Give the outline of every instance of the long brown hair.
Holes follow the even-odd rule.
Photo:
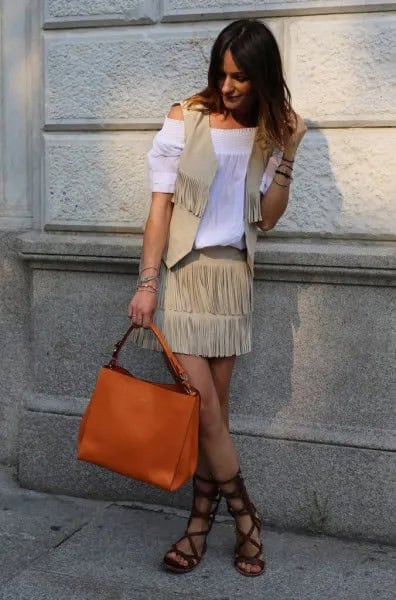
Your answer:
[[[284,78],[282,62],[278,45],[274,36],[268,27],[260,21],[253,19],[241,19],[231,23],[222,30],[213,44],[208,73],[208,86],[201,91],[186,99],[187,107],[208,112],[216,112],[228,116],[229,111],[224,105],[219,87],[219,82],[223,68],[223,58],[227,48],[231,51],[234,61],[250,81],[257,98],[256,106],[257,128],[256,139],[260,141],[264,146],[269,143],[284,149],[292,130],[288,122],[288,118],[294,111],[291,106],[291,95]]]

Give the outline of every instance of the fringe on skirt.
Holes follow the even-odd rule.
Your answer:
[[[167,269],[165,262],[161,263],[157,308],[154,314],[153,321],[161,330],[169,346],[173,352],[210,357],[238,355],[251,352],[252,328],[253,291],[252,276],[246,260],[246,250],[240,250],[231,246],[214,246],[201,249],[194,249],[171,269]],[[161,347],[151,330],[141,327],[133,330],[127,339],[142,347],[162,351]]]

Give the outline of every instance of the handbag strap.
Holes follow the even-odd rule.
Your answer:
[[[155,324],[151,322],[149,326],[157,338],[163,349],[164,355],[166,359],[166,363],[172,375],[177,383],[181,383],[189,394],[194,394],[197,392],[190,382],[187,374],[167,344],[164,337]],[[112,357],[108,365],[111,368],[118,367],[117,363],[118,355],[126,340],[131,331],[139,325],[132,324],[121,339],[114,346]]]

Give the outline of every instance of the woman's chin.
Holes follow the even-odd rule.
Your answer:
[[[241,108],[239,107],[243,106],[243,99],[241,98],[240,98],[233,100],[225,99],[223,100],[224,104],[227,108],[233,108],[231,109]]]

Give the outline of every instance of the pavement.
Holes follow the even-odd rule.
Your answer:
[[[50,494],[24,489],[19,486],[15,467],[0,464],[0,600],[177,600],[186,598],[190,600],[265,600],[394,600],[396,596],[396,549],[386,545],[341,539],[320,535],[306,535],[264,527],[262,536],[267,565],[265,573],[261,577],[250,578],[242,576],[233,568],[231,559],[234,540],[234,526],[231,516],[218,516],[208,539],[208,550],[199,566],[190,573],[179,575],[164,570],[161,566],[162,556],[184,531],[188,516],[186,511],[161,506],[125,501],[105,501]]]

